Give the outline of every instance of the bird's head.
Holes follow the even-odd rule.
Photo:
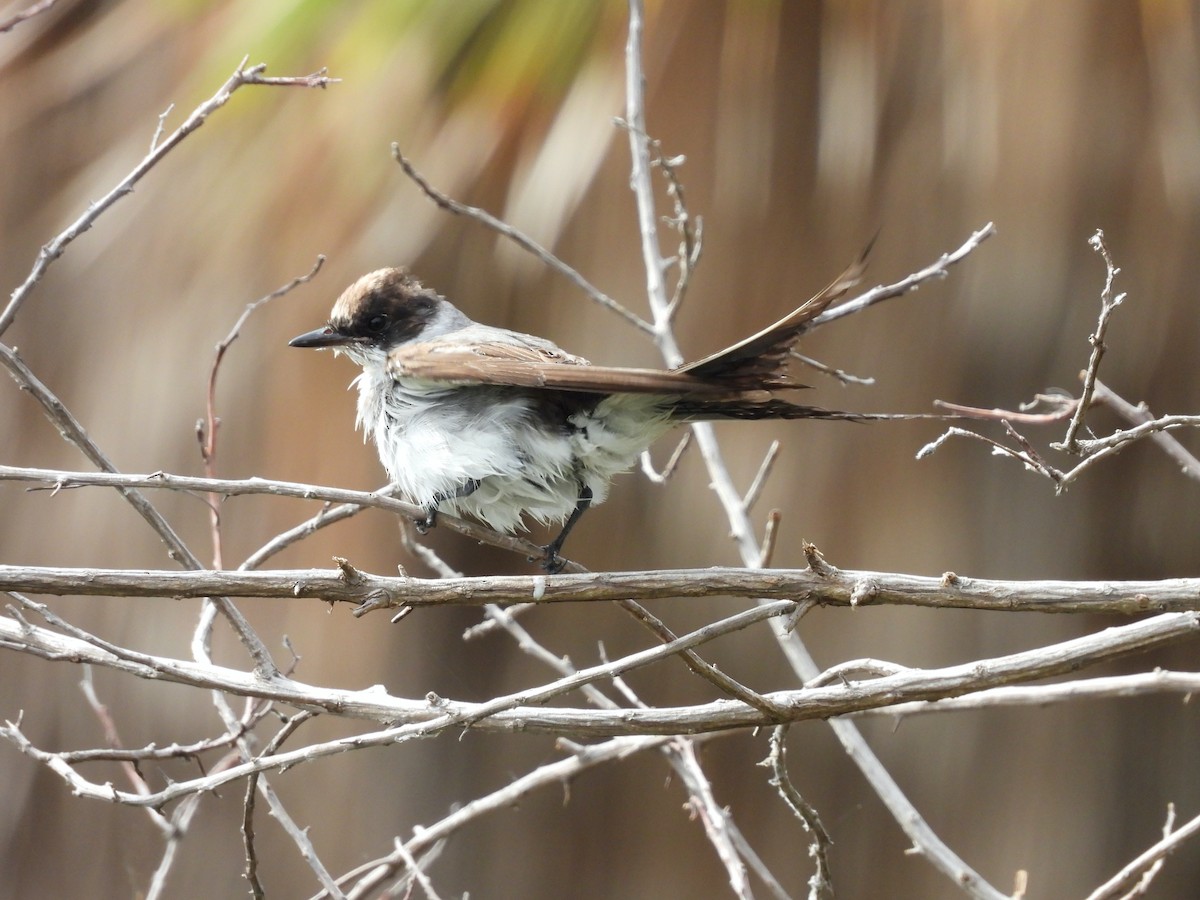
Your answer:
[[[289,340],[289,346],[305,348],[332,348],[345,353],[361,365],[374,359],[383,360],[389,351],[400,345],[421,339],[436,322],[460,314],[433,290],[425,288],[413,275],[401,268],[385,268],[364,275],[346,289],[337,300],[326,325]]]

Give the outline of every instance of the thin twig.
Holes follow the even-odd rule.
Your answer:
[[[826,364],[792,349],[788,354],[793,358],[798,360],[805,365],[831,377],[844,384],[852,384],[870,386],[875,384],[875,377],[863,376],[857,376]]]
[[[959,248],[943,255],[931,265],[919,270],[892,284],[876,287],[857,297],[827,310],[809,322],[809,331],[847,315],[855,314],[880,302],[901,296],[919,288],[923,283],[932,279],[946,277],[951,266],[961,261],[977,249],[982,242],[996,233],[994,225],[989,222],[970,236]]]
[[[59,0],[41,0],[0,23],[0,34],[6,33],[19,24],[52,8]]]
[[[414,881],[421,886],[428,900],[440,900],[439,896],[435,890],[432,883],[424,871],[422,863],[418,862],[402,841],[398,839],[394,842],[396,856],[403,861]]]
[[[307,274],[298,277],[247,305],[226,337],[217,344],[210,369],[205,398],[205,418],[202,426],[198,428],[201,456],[206,476],[210,478],[216,478],[217,445],[220,420],[216,412],[216,390],[221,365],[228,350],[240,335],[242,328],[254,312],[269,302],[290,292],[313,279],[326,261],[324,255],[318,255],[315,264]],[[220,523],[220,497],[210,493],[208,499],[213,560],[212,565],[214,569],[224,568]]]
[[[260,773],[253,773],[248,777],[243,802],[243,817],[241,826],[246,862],[245,876],[250,886],[252,895],[258,900],[262,900],[266,895],[257,873],[257,854],[255,850],[253,821],[254,803],[260,777]],[[313,718],[314,714],[307,711],[302,711],[289,719],[267,744],[261,755],[275,754],[285,741],[307,720]]]
[[[939,400],[934,400],[934,405],[965,418],[1014,422],[1025,425],[1037,425],[1054,424],[1070,417],[1075,412],[1078,402],[1074,398],[1063,396],[1040,394],[1029,404],[1022,404],[1020,410],[1011,410],[999,408],[985,409],[957,404]],[[1053,408],[1043,413],[1032,413],[1027,410],[1040,403],[1051,403]]]
[[[409,855],[420,856],[425,850],[479,817],[514,804],[529,793],[548,785],[566,784],[583,772],[601,764],[618,761],[661,746],[673,739],[661,737],[614,738],[602,744],[578,748],[568,758],[544,765],[516,779],[493,792],[464,804],[432,825],[422,829],[404,845]],[[374,896],[375,891],[407,865],[402,854],[394,853],[364,864],[343,875],[339,882],[359,879],[347,896],[351,900]],[[330,895],[324,892],[313,895],[312,900],[319,900]]]
[[[110,468],[101,473],[69,472],[7,466],[0,466],[0,480],[36,482],[56,491],[83,486],[106,486],[115,488],[123,494],[130,488],[164,489],[188,492],[192,491],[231,496],[263,494],[311,500],[318,500],[380,508],[411,518],[421,518],[425,513],[420,507],[394,497],[390,485],[373,492],[367,492],[259,478],[238,479],[211,479],[160,472],[143,475],[125,475]],[[438,525],[489,545],[527,556],[540,554],[544,549],[527,540],[498,532],[478,523],[439,513]],[[321,525],[311,521],[301,524],[285,543],[292,543]],[[350,515],[349,510],[334,510],[325,515],[337,522]],[[577,563],[569,562],[563,569],[567,572],[583,571]],[[0,344],[0,364],[6,361],[4,345]],[[282,534],[271,542],[284,541]]]
[[[551,253],[527,235],[482,209],[463,204],[449,197],[432,186],[400,151],[398,143],[392,143],[392,154],[407,176],[438,206],[454,214],[467,216],[485,225],[529,252],[565,277],[596,302],[614,312],[640,330],[650,333],[654,330],[649,323],[591,284],[576,270]]]
[[[75,446],[109,477],[121,478],[115,466],[56,395],[38,379],[13,350],[0,342],[0,364],[5,365],[20,387],[37,400],[46,416],[64,438]],[[188,569],[199,570],[204,567],[165,519],[140,491],[128,485],[122,485],[116,489],[134,508],[167,546],[169,557]],[[277,669],[265,645],[240,612],[227,598],[213,597],[212,601],[226,618],[264,677],[271,677]]]
[[[678,738],[673,745],[678,755],[687,760],[688,764],[677,768],[689,795],[688,808],[700,819],[710,843],[714,848],[727,873],[732,893],[743,900],[753,900],[745,864],[731,836],[732,820],[727,810],[719,806],[713,794],[711,783],[700,766],[693,741]]]
[[[1105,339],[1110,318],[1117,306],[1126,298],[1124,293],[1114,295],[1113,290],[1114,279],[1121,270],[1116,267],[1105,243],[1102,230],[1098,229],[1089,240],[1089,245],[1102,256],[1106,269],[1105,283],[1101,293],[1101,309],[1095,333],[1088,337],[1092,350],[1083,378],[1083,390],[1076,409],[1063,440],[1056,448],[1072,454],[1081,453],[1077,437],[1093,395],[1098,369],[1106,348]]]
[[[833,900],[834,890],[828,856],[832,841],[816,810],[796,789],[788,774],[786,760],[786,744],[787,726],[780,725],[773,729],[770,740],[770,752],[766,764],[772,768],[771,784],[775,787],[786,804],[799,820],[812,839],[809,849],[809,854],[815,862],[816,870],[809,882],[809,900]]]
[[[23,283],[13,291],[7,306],[0,314],[0,335],[4,334],[15,319],[17,312],[50,266],[78,236],[91,228],[99,217],[119,200],[133,191],[134,186],[176,146],[205,122],[209,116],[228,102],[236,90],[247,85],[323,87],[340,80],[327,77],[323,69],[308,76],[273,78],[264,77],[265,63],[246,68],[246,57],[216,93],[197,107],[181,125],[164,140],[156,144],[143,160],[110,191],[92,204],[65,230],[41,248],[33,267]]]
[[[642,472],[652,482],[658,484],[665,484],[674,473],[685,451],[690,445],[692,438],[692,431],[686,430],[661,471],[655,471],[649,450],[642,452],[640,459]]]
[[[106,705],[100,701],[95,689],[91,666],[84,665],[80,688],[93,712],[103,727],[108,745],[115,750],[120,750],[122,743],[116,723]],[[132,788],[139,793],[146,794],[152,792],[134,762],[127,759],[121,762],[121,767]],[[147,809],[151,823],[163,833],[168,839],[177,834],[170,820],[157,810]]]
[[[753,507],[758,498],[765,483],[770,474],[782,444],[777,440],[773,440],[751,483],[742,500],[742,506],[749,512]]]
[[[758,693],[741,684],[703,659],[691,649],[679,655],[682,660],[693,672],[711,683],[723,692],[771,716],[781,716],[782,712]],[[659,619],[635,601],[624,599],[617,602],[619,606],[658,636],[664,647],[675,645],[680,639]],[[790,615],[796,609],[793,603],[790,607],[776,609],[770,617]],[[723,621],[729,623],[752,611],[748,611]],[[760,610],[772,609],[769,604],[755,607]]]
[[[1087,900],[1109,900],[1118,896],[1129,897],[1141,896],[1144,892],[1139,889],[1144,881],[1148,887],[1148,879],[1165,858],[1176,850],[1180,844],[1200,832],[1200,816],[1195,817],[1178,830],[1170,831],[1175,811],[1172,805],[1162,839],[1131,861],[1109,880],[1088,895]]]
[[[270,558],[290,546],[310,536],[320,529],[352,517],[363,511],[365,507],[355,504],[342,504],[335,506],[327,501],[316,515],[276,535],[249,556],[238,568],[243,571],[257,569]]]
[[[1093,403],[1107,406],[1123,418],[1135,425],[1142,425],[1156,420],[1144,404],[1134,405],[1122,398],[1097,379],[1094,385]],[[1150,439],[1160,446],[1180,467],[1183,473],[1192,479],[1200,480],[1200,461],[1193,455],[1176,439],[1165,431],[1150,434]]]

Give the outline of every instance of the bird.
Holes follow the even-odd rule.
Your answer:
[[[791,348],[817,317],[856,283],[864,266],[865,255],[828,286],[774,324],[710,356],[670,370],[600,366],[565,351],[546,338],[476,322],[404,268],[383,268],[360,277],[337,298],[326,324],[290,340],[290,347],[328,349],[346,355],[363,370],[351,381],[358,391],[356,424],[374,443],[393,488],[425,513],[416,523],[422,533],[435,525],[439,511],[472,517],[503,533],[526,529],[526,519],[562,527],[537,560],[548,574],[560,573],[566,562],[560,554],[566,538],[586,510],[606,500],[613,476],[630,469],[646,448],[675,425],[694,421],[820,418],[857,420],[868,416],[799,404],[781,395],[805,387],[789,379],[788,364]]]

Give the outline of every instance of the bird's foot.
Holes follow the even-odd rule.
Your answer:
[[[415,527],[418,533],[422,535],[427,534],[430,530],[436,526],[438,511],[436,505],[425,509],[425,516],[414,520]]]
[[[439,505],[446,501],[465,497],[475,492],[480,486],[480,480],[472,478],[468,480],[452,492],[439,492],[434,495],[432,503],[425,508],[425,515],[423,519],[416,519],[414,524],[419,534],[425,534],[436,525]]]
[[[548,574],[559,574],[570,561],[558,554],[560,548],[556,542],[543,547],[543,555],[539,557],[529,557],[528,562],[536,562]]]

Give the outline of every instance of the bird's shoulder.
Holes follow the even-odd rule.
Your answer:
[[[394,348],[388,355],[387,368],[394,378],[408,377],[441,381],[476,381],[482,371],[490,374],[484,381],[505,383],[512,376],[517,384],[526,381],[518,373],[558,366],[590,366],[588,359],[564,351],[551,341],[536,336],[476,323],[428,340],[416,341]]]

